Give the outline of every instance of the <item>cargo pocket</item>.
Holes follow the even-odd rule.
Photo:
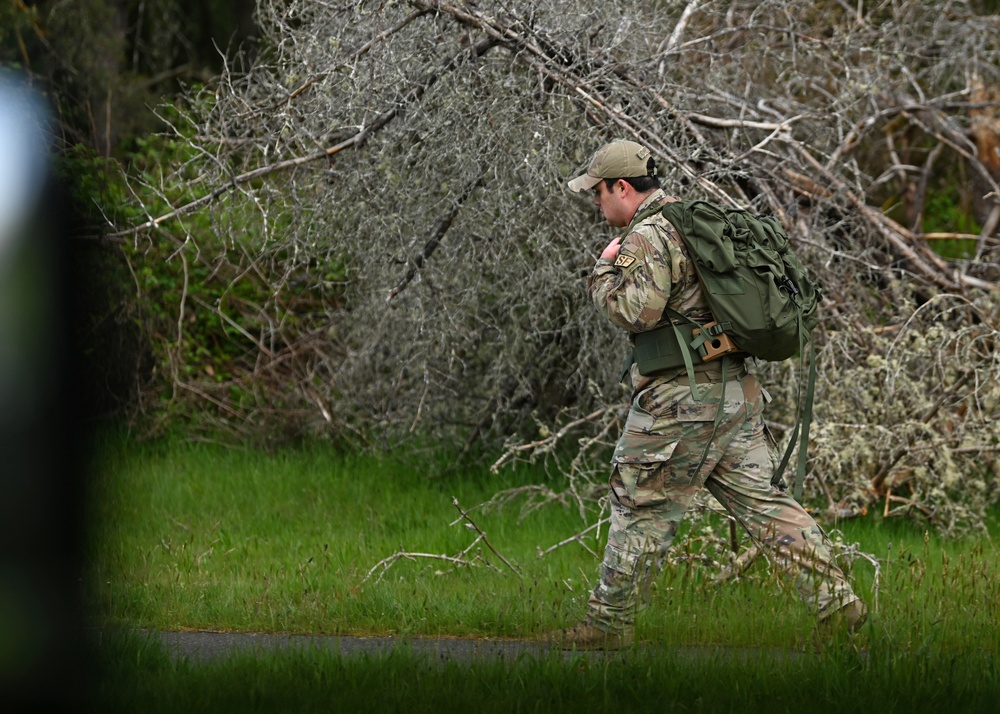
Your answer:
[[[616,446],[612,460],[613,464],[661,464],[670,460],[678,444],[690,428],[690,422],[713,422],[718,408],[718,403],[698,403],[691,401],[689,390],[672,387],[665,390],[647,390],[637,395],[628,414],[624,428]]]
[[[616,446],[612,461],[615,464],[660,464],[669,460],[677,444],[676,435],[642,434],[627,431],[622,434]]]
[[[619,504],[627,509],[634,509],[643,505],[642,501],[647,500],[651,492],[652,478],[656,470],[663,467],[662,463],[618,463],[610,483],[611,488]],[[622,514],[623,518],[628,515],[627,511]]]

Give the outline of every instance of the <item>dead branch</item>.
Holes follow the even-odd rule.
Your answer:
[[[381,32],[357,49],[349,54],[344,60],[344,64],[349,64],[358,60],[379,43],[383,42],[404,29],[415,20],[428,14],[430,8],[422,8],[405,17],[392,27]],[[273,111],[283,104],[293,100],[304,92],[330,76],[330,72],[321,72],[313,75],[294,90],[281,99],[269,105],[266,109]]]
[[[460,514],[462,519],[467,522],[466,526],[478,534],[477,541],[481,539],[487,546],[512,572],[521,577],[519,569],[512,564],[495,548],[486,535],[468,514],[468,512],[462,509],[457,498],[453,498],[453,504]]]
[[[464,205],[472,195],[475,190],[482,185],[485,170],[481,170],[476,178],[466,186],[447,215],[442,219],[420,253],[411,260],[407,261],[408,267],[406,273],[388,294],[386,301],[389,302],[399,294],[410,282],[416,275],[426,260],[431,257]]]
[[[610,523],[610,518],[603,518],[594,523],[578,533],[551,546],[543,551],[540,547],[538,551],[538,557],[541,558],[564,546],[574,542],[578,543],[592,555],[596,558],[599,558],[596,552],[584,542],[583,537],[588,533],[606,524]]]
[[[419,558],[425,558],[435,560],[440,560],[464,567],[474,566],[474,562],[464,558],[456,556],[450,556],[438,554],[431,554],[415,552],[408,552],[400,549],[400,551],[389,557],[382,559],[369,570],[362,582],[363,583],[368,581],[374,572],[380,568],[382,569],[374,583],[379,583],[391,566],[401,559],[405,559],[415,561]]]
[[[510,446],[504,453],[490,468],[495,473],[518,454],[527,452],[534,454],[544,453],[552,450],[570,432],[586,424],[591,423],[620,411],[621,407],[616,405],[597,410],[587,415],[569,422],[554,433],[532,442]]]

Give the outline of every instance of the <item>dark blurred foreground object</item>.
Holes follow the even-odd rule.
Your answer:
[[[67,240],[73,222],[53,174],[50,147],[51,118],[42,101],[12,73],[0,70],[0,705],[14,706],[78,711],[87,708],[89,681],[82,608],[82,583],[84,543],[84,426],[88,421],[75,395],[77,384],[72,334],[74,295]]]

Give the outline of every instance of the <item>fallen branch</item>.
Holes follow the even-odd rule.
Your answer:
[[[513,572],[520,577],[521,575],[519,569],[512,564],[495,548],[486,535],[471,518],[466,511],[462,509],[457,498],[453,497],[453,504],[461,515],[461,519],[466,521],[466,527],[477,532],[478,534],[477,542],[481,540],[486,543],[487,547]],[[459,521],[455,521],[450,525],[453,525]]]
[[[611,519],[608,517],[599,520],[587,528],[568,538],[556,544],[551,546],[543,551],[539,548],[537,557],[541,558],[558,549],[573,542],[577,542],[591,554],[596,558],[599,557],[596,552],[583,542],[583,536],[605,524],[609,523]]]
[[[459,567],[474,567],[478,561],[483,563],[487,567],[501,572],[491,563],[477,554],[470,559],[469,554],[481,541],[513,572],[521,578],[521,572],[497,550],[489,540],[485,532],[472,520],[467,511],[462,509],[457,499],[453,497],[453,504],[462,516],[449,525],[455,525],[459,522],[464,520],[467,528],[476,532],[477,536],[467,547],[454,556],[407,551],[402,548],[396,553],[377,562],[368,572],[362,582],[367,582],[377,570],[382,569],[375,582],[379,582],[394,564],[403,559],[414,561],[421,558],[447,562]]]
[[[401,550],[393,555],[381,560],[370,569],[362,582],[367,582],[373,573],[381,566],[382,570],[375,582],[379,582],[391,566],[401,559],[406,559],[415,561],[418,558],[425,558],[446,561],[461,566],[471,566],[475,563],[458,556],[450,556],[439,554],[431,554],[415,552],[409,552]],[[472,543],[473,547],[478,541],[478,539]]]
[[[498,472],[500,468],[517,454],[523,452],[541,453],[551,450],[567,433],[580,426],[594,421],[610,413],[619,411],[620,407],[616,406],[602,408],[566,424],[555,433],[535,441],[508,447],[502,456],[489,468],[494,473]]]

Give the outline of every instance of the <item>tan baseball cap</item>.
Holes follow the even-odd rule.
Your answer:
[[[592,158],[586,173],[568,182],[569,188],[575,192],[591,189],[600,181],[607,178],[629,178],[647,176],[647,163],[651,153],[649,149],[635,142],[627,140],[616,140],[600,148]]]

